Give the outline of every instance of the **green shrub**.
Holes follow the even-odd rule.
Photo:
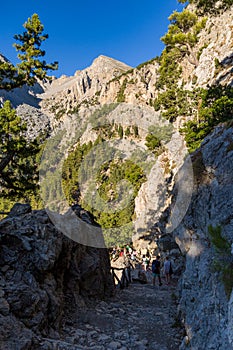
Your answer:
[[[208,226],[208,231],[211,237],[211,240],[214,246],[218,251],[228,253],[230,252],[230,245],[228,241],[223,237],[222,236],[222,231],[221,226],[217,225],[219,226],[214,227],[211,225]]]
[[[137,125],[133,125],[133,127],[134,137],[137,138],[139,137],[139,130]]]
[[[233,263],[231,253],[231,246],[229,242],[222,236],[222,230],[220,225],[214,227],[211,225],[208,226],[208,231],[211,238],[211,241],[216,251],[216,258],[214,261],[214,269],[220,273],[221,278],[224,285],[225,292],[228,298],[230,298],[233,287]]]
[[[210,14],[217,15],[217,14],[227,10],[228,9],[232,6],[232,0],[220,0],[222,1],[216,0],[189,0],[188,2],[191,4],[195,4],[196,5],[198,14],[202,15],[205,14]],[[187,1],[188,0],[177,0],[181,3],[186,3]]]
[[[233,88],[229,86],[226,87],[217,85],[206,89],[197,90],[196,93],[197,112],[195,117],[191,120],[185,123],[183,127],[179,131],[184,134],[184,135],[187,146],[191,152],[197,149],[206,136],[220,123],[227,122],[231,121],[233,117]]]
[[[125,97],[124,93],[127,85],[127,78],[125,78],[117,94],[117,101],[118,103],[125,102]]]

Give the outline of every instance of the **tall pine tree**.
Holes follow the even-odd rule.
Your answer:
[[[33,190],[37,187],[38,173],[35,158],[40,149],[36,141],[30,143],[25,137],[27,127],[11,106],[10,101],[6,101],[0,110],[0,135],[1,139],[0,150],[0,198],[11,197],[18,198],[26,196],[27,191]],[[57,69],[57,62],[48,65],[45,60],[40,59],[46,54],[40,47],[43,41],[47,39],[48,35],[43,33],[44,28],[39,19],[38,14],[33,14],[23,26],[27,30],[21,34],[15,35],[15,39],[20,43],[14,44],[15,48],[19,52],[18,57],[21,62],[15,66],[11,63],[7,61],[0,61],[0,89],[11,90],[17,87],[21,87],[25,84],[30,85],[34,85],[38,80],[49,79],[47,75],[47,71]]]
[[[21,62],[15,66],[9,62],[0,62],[0,89],[10,90],[17,87],[20,87],[25,84],[33,85],[38,81],[36,80],[50,79],[46,72],[49,70],[55,70],[59,67],[57,62],[47,64],[46,61],[41,59],[45,55],[45,51],[41,50],[41,44],[48,38],[48,34],[43,34],[44,27],[41,23],[38,14],[33,14],[23,26],[27,30],[20,34],[15,35],[14,38],[19,42],[13,45],[19,53],[17,56]]]
[[[199,20],[198,16],[194,13],[186,9],[181,12],[174,11],[172,15],[169,17],[170,23],[168,31],[161,39],[164,43],[168,51],[176,47],[180,53],[181,57],[187,54],[187,58],[190,63],[198,67],[198,59],[193,49],[198,41],[198,35],[204,27],[206,22],[206,18]]]
[[[6,101],[0,111],[0,136],[1,140],[0,149],[0,181],[1,197],[10,197],[14,196],[18,197],[23,194],[24,194],[29,190],[35,189],[38,177],[35,164],[32,158],[37,152],[38,154],[39,147],[36,141],[32,142],[28,142],[24,137],[24,133],[26,130],[26,125],[22,123],[21,118],[16,115],[16,111],[12,108],[11,109],[10,101]]]

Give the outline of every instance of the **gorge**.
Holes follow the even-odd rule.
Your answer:
[[[17,200],[1,197],[1,211],[10,212],[0,222],[1,255],[0,284],[0,320],[1,326],[0,343],[3,349],[37,349],[42,338],[59,332],[63,315],[72,302],[77,308],[100,299],[111,298],[114,291],[107,248],[132,243],[136,249],[153,251],[164,257],[169,255],[174,265],[178,283],[175,293],[177,300],[177,316],[186,332],[179,346],[180,350],[220,349],[225,350],[233,348],[233,259],[232,255],[233,205],[233,123],[232,63],[233,13],[231,4],[205,16],[193,2],[184,10],[186,15],[195,14],[195,19],[186,31],[191,35],[199,24],[192,50],[197,60],[194,65],[189,52],[165,41],[166,46],[161,56],[133,68],[123,63],[102,55],[94,59],[92,65],[70,77],[66,76],[11,90],[0,90],[1,106],[8,99],[27,126],[24,137],[32,141],[39,136],[43,146],[40,156],[38,192],[25,193],[25,198],[16,198],[20,204],[11,205]],[[181,20],[177,14],[170,24],[179,26]]]

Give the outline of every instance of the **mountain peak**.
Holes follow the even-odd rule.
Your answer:
[[[115,59],[102,55],[100,55],[94,59],[91,65],[83,70],[76,71],[74,76],[72,77],[63,76],[53,81],[51,85],[48,88],[42,98],[47,98],[52,95],[60,93],[65,96],[68,90],[69,100],[72,94],[75,101],[91,98],[107,84],[107,82],[114,78],[131,69],[131,67],[124,63]]]
[[[89,68],[100,70],[101,69],[107,70],[108,69],[119,69],[123,71],[126,71],[132,68],[132,67],[120,61],[104,55],[101,55],[99,56],[93,60],[92,64]]]

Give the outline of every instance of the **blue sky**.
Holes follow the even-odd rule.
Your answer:
[[[12,45],[15,41],[14,34],[20,34],[24,31],[23,24],[33,13],[37,13],[44,26],[44,32],[50,35],[48,40],[41,45],[46,52],[45,58],[48,63],[59,61],[59,69],[54,75],[59,76],[63,74],[72,75],[78,70],[89,66],[96,57],[102,54],[119,60],[133,67],[154,57],[161,54],[164,45],[159,39],[166,33],[169,23],[168,16],[175,10],[181,11],[182,7],[176,0],[120,0],[116,1],[72,0],[61,1],[49,0],[8,0],[1,3],[0,40],[1,45],[0,52],[13,62],[17,62],[17,54]]]

